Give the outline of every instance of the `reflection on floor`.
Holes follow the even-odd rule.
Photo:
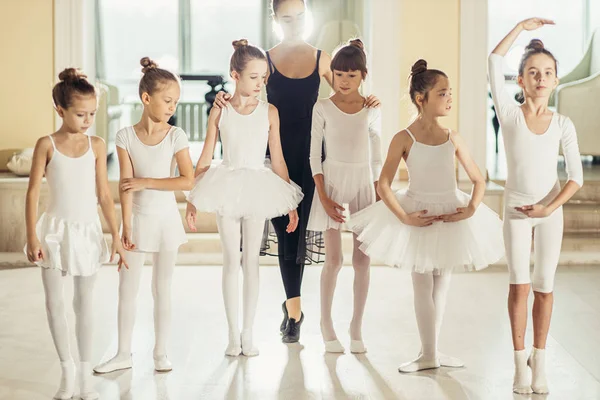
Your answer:
[[[467,363],[465,368],[432,370],[414,374],[399,374],[396,368],[419,352],[419,342],[413,310],[410,273],[389,268],[373,266],[370,295],[362,333],[369,352],[362,356],[325,354],[319,331],[319,267],[308,268],[305,275],[303,304],[306,317],[300,345],[281,344],[278,329],[281,315],[279,306],[284,296],[278,268],[266,267],[261,268],[261,290],[255,335],[261,354],[254,358],[227,358],[222,355],[228,338],[220,288],[221,268],[181,266],[176,269],[173,282],[173,317],[169,356],[175,369],[167,374],[154,373],[152,361],[153,329],[150,284],[151,268],[143,271],[133,349],[134,369],[93,378],[102,400],[275,399],[457,399],[503,400],[508,399],[600,399],[600,266],[560,268],[557,276],[555,309],[549,338],[547,367],[551,393],[547,396],[520,396],[512,394],[512,355],[509,324],[506,310],[507,272],[499,266],[479,273],[460,273],[454,275],[439,348],[445,353],[461,357]],[[0,399],[15,400],[48,400],[53,395],[60,375],[58,360],[47,328],[42,287],[38,268],[0,269]],[[116,313],[118,276],[114,267],[104,267],[99,274],[95,291],[95,319],[94,362],[100,362],[115,352],[117,338]],[[339,339],[348,347],[347,330],[352,310],[352,268],[342,268],[334,305],[334,319]],[[70,302],[73,288],[68,284],[64,297]],[[530,350],[532,334],[530,325],[526,340]],[[76,343],[72,337],[72,351],[76,353]]]

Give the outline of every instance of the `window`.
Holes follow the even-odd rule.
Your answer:
[[[229,58],[233,50],[232,41],[241,38],[247,38],[251,43],[261,46],[265,0],[97,0],[99,5],[98,26],[99,70],[99,76],[102,80],[118,86],[122,97],[126,102],[137,101],[137,83],[141,75],[140,59],[145,56],[151,57],[162,67],[175,71],[180,74],[219,74],[227,78],[229,74]],[[182,98],[202,102],[204,94],[210,89],[206,84],[185,82]]]
[[[229,60],[233,50],[232,41],[243,38],[256,45],[267,49],[276,42],[270,15],[269,0],[96,0],[96,55],[98,78],[110,88],[111,98],[126,106],[121,124],[132,123],[138,119],[141,112],[138,94],[138,83],[141,76],[140,59],[145,56],[152,58],[162,67],[175,72],[183,76],[182,93],[179,106],[175,116],[176,122],[193,138],[202,137],[202,130],[205,125],[206,96],[212,90],[205,81],[194,81],[184,75],[219,75],[229,82]],[[361,34],[365,17],[363,0],[313,0],[308,2],[310,8],[318,17],[318,28],[313,29],[308,41],[331,53],[334,47],[350,37]],[[327,85],[323,85],[324,96],[330,93]],[[230,83],[224,86],[230,91],[234,88]]]
[[[152,0],[99,0],[99,25],[98,46],[102,59],[99,64],[103,66],[99,71],[100,79],[117,85],[124,90],[122,97],[137,96],[137,83],[141,75],[140,59],[145,56],[149,56],[161,66],[169,69],[178,70],[179,65],[178,42],[178,9],[176,1]]]
[[[509,70],[516,74],[520,58],[524,48],[532,38],[540,38],[556,57],[559,63],[558,75],[561,76],[567,73],[578,64],[583,54],[587,36],[585,18],[588,0],[573,0],[569,2],[562,0],[489,0],[488,5],[489,24],[488,45],[490,52],[495,46],[518,22],[534,15],[551,19],[556,22],[556,27],[544,27],[539,30],[522,33],[517,40],[511,52],[507,54],[506,61]],[[589,4],[599,2],[592,0]],[[600,8],[597,3],[594,8]]]
[[[263,28],[263,0],[191,0],[191,31],[190,46],[191,60],[190,73],[201,73],[220,74],[225,77],[229,77],[229,60],[233,50],[232,41],[243,38],[248,39],[251,44],[262,46],[261,39]]]

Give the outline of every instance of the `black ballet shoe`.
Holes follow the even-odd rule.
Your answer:
[[[286,303],[286,301],[284,301],[282,305],[283,315],[284,313],[284,318],[280,326],[280,334],[283,335],[284,335],[287,328],[288,322],[289,316],[288,318],[288,313]]]
[[[300,328],[303,322],[305,314],[301,313],[301,317],[299,321],[297,321],[293,318],[289,318],[287,329],[282,339],[282,343],[298,343],[300,336]]]

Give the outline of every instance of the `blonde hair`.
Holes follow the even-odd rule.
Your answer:
[[[143,57],[140,61],[143,75],[139,83],[139,96],[141,97],[143,93],[147,93],[150,95],[157,91],[159,84],[165,83],[169,81],[173,81],[179,84],[180,83],[179,79],[176,75],[169,71],[158,67],[157,63],[148,57]]]
[[[254,59],[266,60],[266,57],[264,51],[258,47],[249,44],[248,39],[240,39],[232,42],[234,49],[233,53],[230,60],[230,73],[234,71],[241,73],[245,68],[248,62]]]

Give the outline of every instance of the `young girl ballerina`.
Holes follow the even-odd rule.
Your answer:
[[[427,61],[419,60],[413,65],[410,80],[410,98],[419,111],[416,120],[406,129],[396,134],[391,143],[379,181],[377,191],[383,200],[351,216],[349,224],[362,243],[361,248],[366,254],[393,266],[406,266],[412,270],[415,313],[422,345],[421,353],[416,359],[399,367],[399,372],[411,372],[443,366],[458,367],[463,365],[461,360],[443,355],[437,350],[438,341],[452,269],[458,266],[470,270],[479,270],[499,260],[503,254],[501,222],[497,214],[481,203],[485,190],[485,182],[460,135],[442,126],[437,119],[449,114],[452,103],[452,91],[447,75],[441,71],[427,68]],[[394,193],[390,187],[402,157],[406,162],[410,178],[408,189]],[[474,184],[471,196],[457,189],[455,169],[455,155]]]
[[[197,183],[188,196],[187,221],[191,229],[195,231],[196,211],[216,212],[218,228],[223,249],[222,287],[229,332],[229,343],[224,354],[230,356],[255,356],[259,353],[253,342],[252,331],[258,298],[259,282],[259,256],[265,220],[286,214],[290,217],[286,232],[292,232],[297,228],[298,220],[296,209],[302,198],[300,188],[290,181],[281,148],[279,133],[279,119],[276,107],[258,99],[267,73],[267,64],[264,52],[243,39],[233,42],[234,52],[230,61],[230,74],[236,85],[235,93],[225,108],[212,108],[209,117],[206,141],[196,168]],[[243,293],[243,324],[241,334],[238,324],[238,280],[240,264],[240,239],[242,243],[242,256],[241,263],[244,276]],[[217,138],[219,132],[223,145],[223,161],[219,166],[210,167]],[[268,145],[270,151],[272,170],[265,165],[265,152]]]
[[[35,147],[26,201],[27,244],[25,250],[29,261],[41,266],[49,327],[60,360],[62,375],[59,389],[53,399],[72,399],[75,389],[75,367],[69,345],[69,332],[63,295],[63,288],[67,274],[74,277],[74,296],[73,303],[76,319],[76,335],[80,359],[79,368],[80,397],[85,400],[98,399],[100,395],[94,391],[90,380],[91,370],[93,319],[92,305],[94,281],[101,264],[109,260],[109,253],[103,234],[97,208],[99,203],[112,235],[112,249],[110,253],[110,262],[119,253],[119,269],[126,264],[123,249],[120,242],[114,206],[107,179],[106,153],[105,144],[101,138],[88,136],[86,132],[93,123],[97,107],[96,91],[83,74],[72,68],[67,68],[59,74],[60,81],[53,89],[53,100],[58,114],[63,122],[58,131],[38,140]],[[40,187],[45,173],[50,197],[46,212],[42,214],[36,225]]]
[[[304,40],[307,7],[304,0],[271,0],[271,5],[273,21],[281,28],[282,40],[267,52],[268,67],[266,89],[268,102],[277,108],[281,124],[281,146],[291,180],[300,185],[305,196],[298,208],[299,220],[298,229],[291,232],[286,231],[289,221],[286,215],[270,220],[277,235],[277,252],[286,299],[281,306],[283,318],[279,328],[284,343],[298,342],[304,317],[301,304],[301,290],[304,268],[307,261],[312,261],[313,249],[307,248],[307,237],[314,236],[306,230],[315,188],[309,164],[312,112],[318,97],[321,78],[332,84],[332,73],[330,67],[331,57],[325,52],[312,46]],[[218,107],[225,107],[228,95],[220,91],[214,103]],[[373,96],[368,96],[365,106],[370,107],[379,105],[379,100]]]
[[[381,124],[379,108],[364,108],[365,99],[359,92],[360,86],[367,73],[367,62],[362,41],[357,38],[339,49],[333,58],[331,65],[335,95],[327,99],[317,100],[313,112],[310,164],[316,188],[307,228],[311,231],[324,231],[326,256],[321,275],[321,329],[327,352],[342,353],[344,348],[336,337],[331,314],[333,298],[338,274],[342,266],[341,226],[344,221],[344,204],[348,204],[350,212],[356,212],[374,203],[376,199],[375,189],[382,166],[380,136]],[[354,312],[350,327],[351,344],[349,349],[354,353],[364,353],[366,349],[362,341],[361,328],[369,284],[369,258],[359,248],[359,243],[354,234],[354,247],[352,259],[355,274],[354,283]],[[322,163],[323,142],[326,158]]]
[[[515,373],[513,391],[517,393],[548,393],[548,387],[545,372],[545,347],[552,313],[554,280],[562,243],[563,221],[562,205],[572,197],[583,184],[583,174],[575,127],[568,117],[553,112],[548,109],[549,97],[558,84],[556,60],[539,39],[533,39],[526,48],[519,65],[518,82],[523,91],[524,103],[520,106],[514,102],[504,88],[503,57],[523,30],[533,30],[553,22],[545,19],[531,18],[518,23],[496,47],[489,57],[489,72],[491,91],[499,119],[506,151],[508,173],[505,188],[504,237],[510,281],[508,305],[514,350]],[[534,337],[532,354],[528,357],[525,349],[524,338],[527,321],[527,300],[532,286],[534,293],[533,316]],[[562,145],[568,180],[561,190],[557,175],[558,145]],[[530,258],[533,230],[535,247],[533,280],[530,276]],[[531,379],[527,366],[533,371]]]
[[[141,60],[143,76],[139,85],[139,93],[144,109],[141,119],[136,125],[122,129],[117,133],[116,144],[120,167],[120,197],[122,209],[122,243],[126,250],[130,268],[120,272],[118,319],[118,330],[119,340],[117,356],[93,369],[98,373],[107,373],[132,367],[131,344],[135,318],[136,300],[143,265],[147,252],[153,255],[152,293],[154,298],[154,315],[155,337],[154,357],[155,369],[160,372],[170,371],[172,366],[166,355],[166,351],[170,322],[171,279],[179,246],[186,242],[186,236],[177,205],[174,190],[191,190],[193,183],[193,168],[189,153],[187,136],[184,131],[166,123],[175,112],[180,95],[179,79],[169,71],[159,68],[155,62],[146,57]],[[171,177],[171,167],[174,158],[181,174],[177,177]]]

